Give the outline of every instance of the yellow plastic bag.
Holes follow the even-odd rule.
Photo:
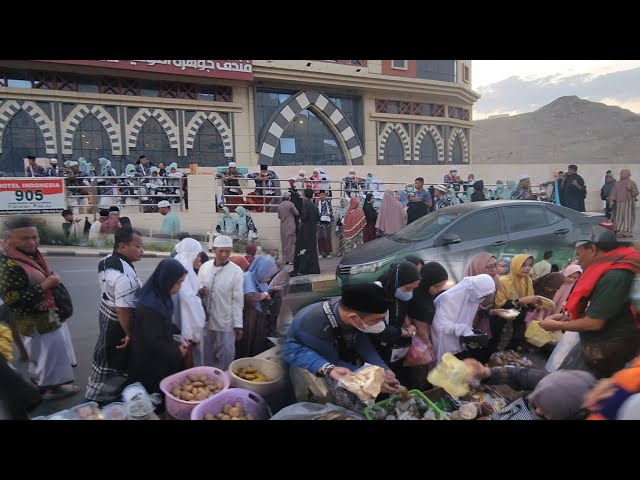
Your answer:
[[[448,352],[442,356],[442,362],[429,372],[427,379],[432,385],[442,388],[453,397],[459,397],[464,395],[469,392],[469,382],[472,377],[472,371],[467,365],[452,354]]]
[[[537,347],[541,347],[550,342],[556,340],[556,336],[553,335],[554,332],[550,332],[545,330],[539,325],[539,321],[532,321],[525,333],[525,337],[529,343]]]

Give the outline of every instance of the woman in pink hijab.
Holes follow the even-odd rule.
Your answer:
[[[474,277],[478,275],[485,274],[491,276],[495,283],[497,289],[499,280],[498,269],[498,260],[493,254],[486,252],[482,252],[473,257],[470,261],[464,273],[465,277]],[[473,323],[474,328],[478,329],[487,335],[490,340],[492,337],[489,316],[490,310],[494,303],[495,294],[492,293],[481,303]]]
[[[384,194],[376,223],[376,228],[380,230],[385,236],[395,234],[407,225],[407,212],[400,201],[391,190],[386,190]]]
[[[578,265],[570,265],[561,272],[565,278],[564,282],[557,291],[553,298],[556,308],[554,312],[547,313],[548,315],[561,313],[562,310],[573,288],[583,272],[582,268]]]
[[[618,238],[633,237],[633,233],[635,224],[635,217],[636,201],[639,194],[638,188],[635,182],[630,179],[631,173],[627,168],[620,171],[620,179],[615,185],[609,199],[610,205],[612,209],[612,222]]]

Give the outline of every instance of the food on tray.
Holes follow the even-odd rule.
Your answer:
[[[109,420],[127,420],[128,416],[127,411],[123,403],[114,403],[103,407],[102,411],[105,417]]]
[[[392,395],[388,401],[370,407],[374,420],[436,420],[445,419],[435,412],[427,402],[417,395],[410,392],[406,395]]]
[[[513,319],[517,318],[520,314],[521,312],[518,310],[511,308],[513,309],[509,309],[504,312],[503,315],[509,319]]]
[[[467,420],[471,420],[475,419],[478,415],[478,411],[477,404],[473,403],[467,403],[461,405],[458,411],[459,411],[461,418]]]
[[[84,404],[73,408],[69,410],[68,418],[75,420],[104,420],[105,418],[96,403],[92,402],[90,403]]]
[[[260,383],[264,383],[274,381],[263,373],[252,367],[246,368],[241,368],[233,373],[240,378],[253,382]]]
[[[488,364],[489,367],[503,366],[510,365],[525,367],[532,367],[533,363],[526,357],[520,355],[512,350],[498,351],[491,355]]]
[[[177,386],[171,390],[171,394],[178,399],[191,402],[199,402],[208,398],[213,395],[223,391],[223,383],[219,380],[211,378],[206,375],[195,375],[191,374],[186,378]]]
[[[210,413],[205,414],[204,420],[255,420],[255,417],[250,412],[245,412],[241,402],[238,401],[233,404],[225,404],[222,410],[216,414]]]
[[[368,365],[342,377],[339,384],[356,395],[362,402],[371,404],[380,393],[384,377],[384,369],[374,365]]]

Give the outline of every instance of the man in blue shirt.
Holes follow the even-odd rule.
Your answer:
[[[427,207],[432,208],[432,199],[431,195],[428,190],[424,189],[424,177],[419,177],[415,179],[415,190],[414,194],[421,202],[425,203]]]
[[[333,298],[326,302],[315,303],[300,310],[293,319],[283,346],[282,356],[286,362],[293,366],[305,369],[317,376],[329,378],[336,381],[367,363],[381,367],[385,370],[382,393],[396,393],[399,383],[394,374],[379,356],[368,334],[379,333],[385,329],[385,317],[390,303],[385,299],[384,290],[379,281],[372,284],[348,286],[343,287],[342,296]]]

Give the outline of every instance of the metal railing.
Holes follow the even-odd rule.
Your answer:
[[[238,177],[239,186],[224,186],[224,178],[217,178],[219,191],[218,206],[236,207],[240,206],[247,207],[256,213],[268,212],[269,208],[273,210],[282,200],[282,191],[290,189],[289,179],[272,179],[281,186],[277,187],[262,187],[250,186],[247,182],[255,180]],[[320,184],[324,185],[329,184],[330,188],[327,197],[333,209],[340,208],[340,200],[355,196],[363,199],[368,193],[378,193],[377,197],[381,198],[385,190],[391,190],[395,191],[402,190],[406,192],[408,187],[413,187],[414,183],[402,182],[373,182],[361,184],[357,189],[345,189],[345,182],[341,180],[331,180],[321,181],[307,180],[295,181],[295,188],[302,197],[302,192],[306,186],[299,186],[303,184]],[[454,191],[461,203],[468,202],[464,198],[470,185],[466,184],[460,184],[460,191]],[[531,191],[537,198],[544,191],[544,187],[531,185]],[[238,190],[242,191],[248,189],[252,191],[248,194],[230,194],[225,192],[231,190]],[[496,188],[498,184],[484,184],[484,188],[490,192]],[[257,194],[265,190],[275,190],[275,194],[271,195]],[[437,185],[442,184],[437,182],[432,184],[425,181],[425,191],[431,185]],[[319,188],[310,187],[314,190],[314,199],[318,196]],[[242,202],[235,201],[241,199]]]
[[[186,186],[187,177],[155,177],[151,176],[139,177],[124,177],[106,176],[84,177],[79,176],[74,179],[65,178],[66,204],[70,207],[93,208],[94,219],[96,218],[100,208],[108,208],[112,206],[123,207],[138,207],[139,213],[158,213],[157,203],[162,200],[168,200],[173,206],[179,205],[180,211],[184,211],[184,194],[183,187]],[[133,202],[127,202],[130,198]]]

